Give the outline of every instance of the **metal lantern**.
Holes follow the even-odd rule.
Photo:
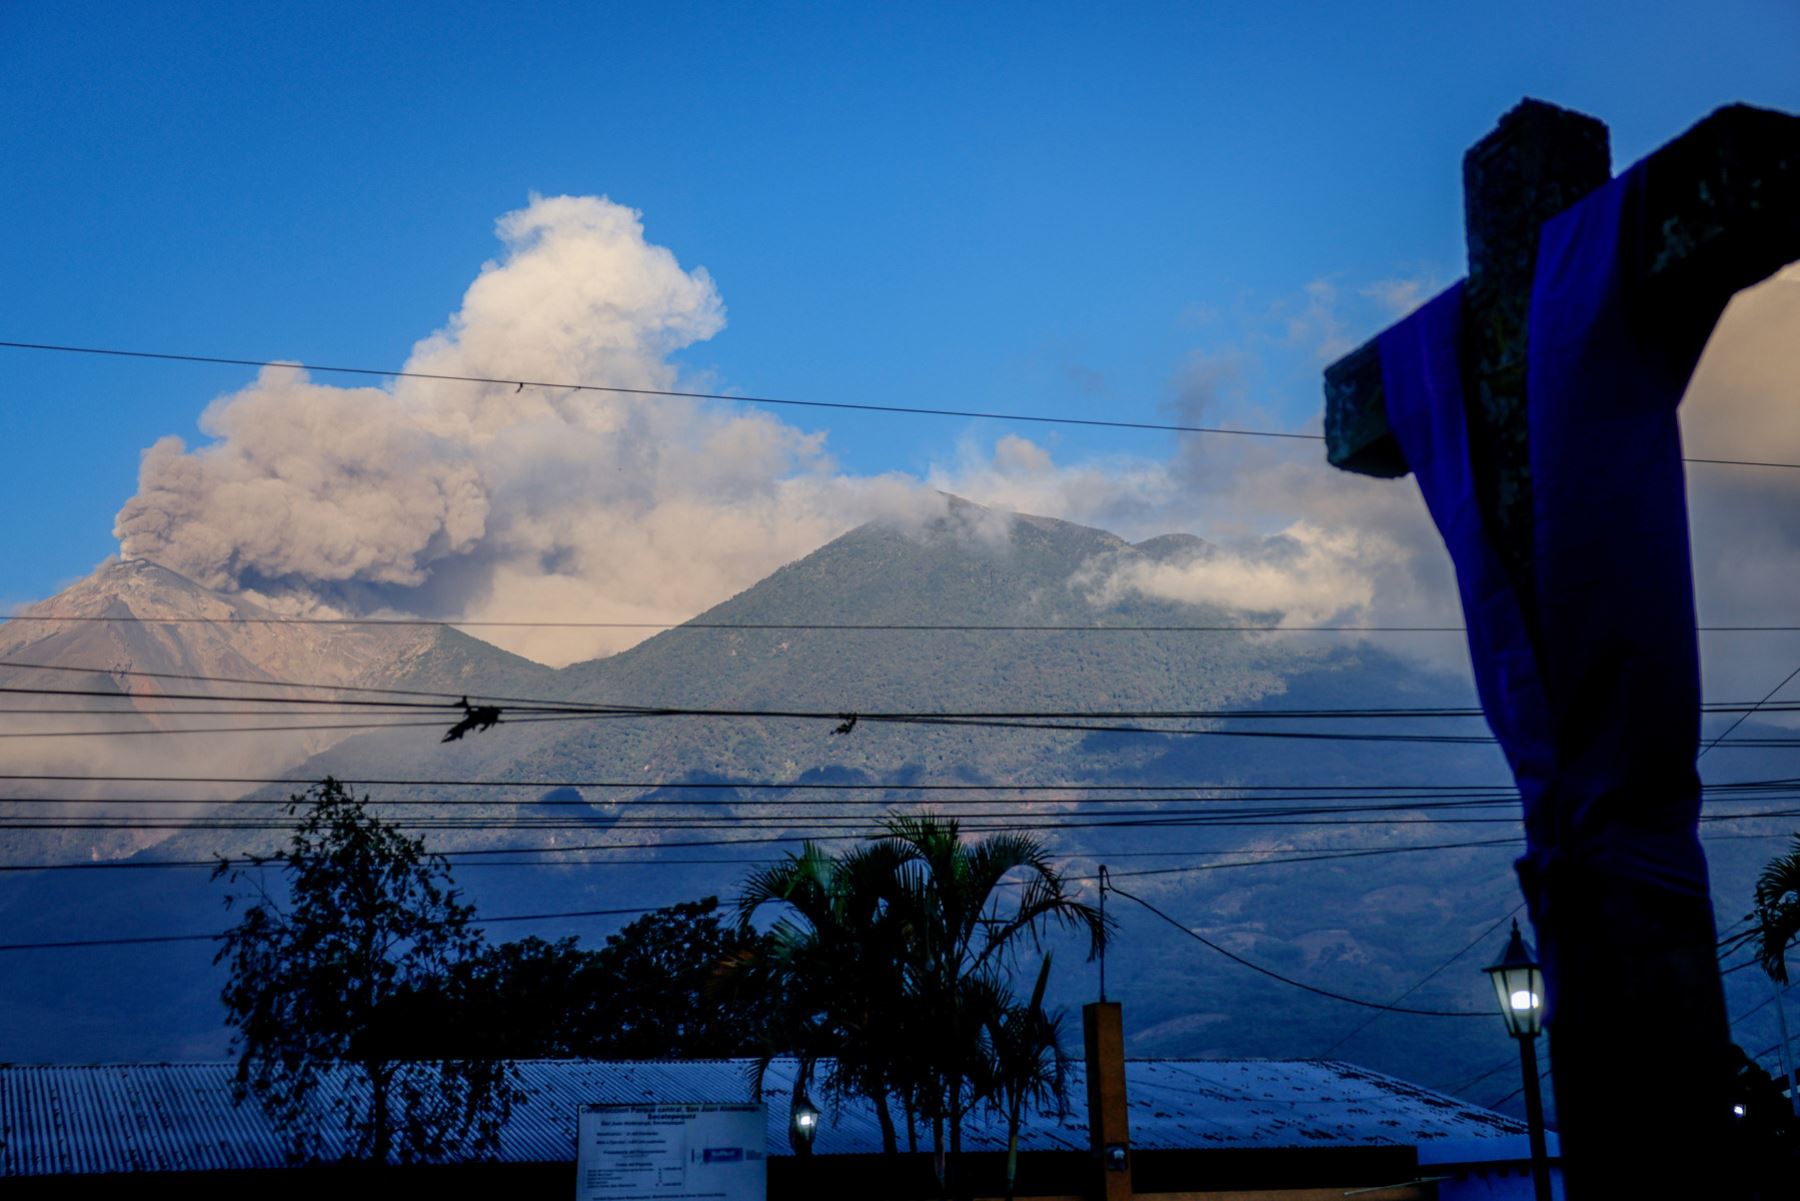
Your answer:
[[[803,1092],[795,1096],[790,1112],[790,1140],[797,1154],[810,1155],[821,1115],[819,1109],[811,1103]]]
[[[1525,1039],[1535,1038],[1541,1030],[1544,992],[1542,973],[1531,948],[1523,939],[1516,920],[1512,924],[1511,936],[1501,960],[1485,969],[1493,982],[1500,1007],[1510,1031],[1515,1037]]]

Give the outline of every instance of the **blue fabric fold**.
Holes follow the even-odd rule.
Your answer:
[[[1528,416],[1534,505],[1532,576],[1515,583],[1500,559],[1476,499],[1461,369],[1463,290],[1455,285],[1384,335],[1379,344],[1389,421],[1455,563],[1477,685],[1488,720],[1504,750],[1523,798],[1528,849],[1517,866],[1539,927],[1561,881],[1610,875],[1689,895],[1707,895],[1707,873],[1698,837],[1699,668],[1677,410],[1694,361],[1646,342],[1630,306],[1628,253],[1640,231],[1643,172],[1633,168],[1546,224],[1541,232],[1529,319]]]

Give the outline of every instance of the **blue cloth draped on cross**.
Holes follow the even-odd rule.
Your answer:
[[[1609,876],[1704,898],[1708,872],[1698,838],[1699,669],[1677,407],[1698,355],[1653,344],[1635,322],[1625,283],[1642,210],[1644,171],[1633,168],[1545,224],[1540,235],[1529,317],[1527,397],[1533,494],[1531,578],[1514,582],[1495,546],[1476,499],[1459,359],[1463,308],[1460,282],[1381,337],[1379,344],[1388,420],[1454,559],[1477,683],[1489,722],[1507,755],[1523,797],[1528,850],[1517,864],[1535,924],[1543,931],[1563,878]],[[1553,1022],[1559,975],[1555,940],[1544,947],[1549,1017]]]

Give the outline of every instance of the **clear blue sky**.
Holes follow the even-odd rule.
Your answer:
[[[726,387],[779,395],[1157,418],[1184,356],[1232,343],[1315,280],[1451,279],[1461,271],[1460,153],[1527,93],[1597,114],[1612,123],[1616,164],[1630,161],[1729,100],[1800,110],[1800,6],[1786,0],[1659,3],[961,5],[65,4],[17,0],[0,8],[0,338],[388,366],[443,320],[495,245],[492,222],[535,192],[601,193],[644,211],[650,239],[713,273],[730,312],[727,330],[685,357]],[[134,488],[138,451],[166,432],[189,438],[204,401],[247,380],[248,371],[104,362],[0,351],[0,398],[11,452],[1,479],[0,603],[44,596],[112,550],[111,516]],[[959,423],[830,417],[832,445],[857,470],[918,469],[968,431]],[[1255,382],[1256,401],[1295,426],[1317,409],[1316,359],[1297,350]],[[1064,435],[1060,455],[1133,446],[1117,437]]]

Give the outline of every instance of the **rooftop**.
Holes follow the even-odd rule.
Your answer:
[[[275,1129],[253,1102],[235,1106],[231,1093],[234,1063],[191,1063],[0,1067],[0,1177],[156,1171],[199,1171],[282,1167],[284,1148]],[[1521,1134],[1517,1120],[1340,1061],[1134,1059],[1127,1062],[1131,1140],[1138,1150],[1408,1146]],[[573,1160],[576,1112],[582,1105],[627,1102],[718,1102],[751,1100],[749,1060],[704,1061],[522,1061],[517,1065],[529,1098],[516,1108],[501,1138],[500,1160],[523,1163]],[[1020,1135],[1023,1150],[1083,1150],[1087,1144],[1084,1073],[1078,1063],[1070,1073],[1070,1113],[1029,1117]],[[818,1154],[879,1153],[882,1144],[873,1109],[865,1103],[823,1104],[825,1112],[815,1147]],[[787,1154],[787,1105],[796,1064],[777,1059],[766,1077],[769,1154]],[[978,1112],[965,1122],[965,1148],[976,1151],[1004,1148],[1004,1123]]]

